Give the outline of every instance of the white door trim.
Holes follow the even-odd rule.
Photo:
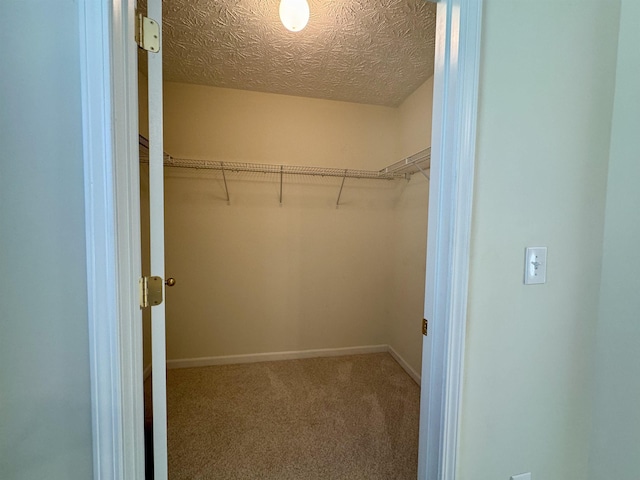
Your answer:
[[[79,2],[79,19],[81,40],[81,72],[85,209],[86,250],[87,256],[88,312],[90,355],[90,373],[92,409],[93,461],[94,478],[117,478],[122,473],[122,429],[119,397],[121,390],[119,353],[117,323],[113,321],[117,316],[115,223],[113,190],[112,131],[109,119],[111,115],[111,79],[103,73],[108,70],[110,46],[108,39],[108,12],[104,5],[90,2]]]
[[[112,53],[111,57],[112,75],[114,140],[116,225],[118,286],[119,339],[121,368],[121,406],[123,429],[123,479],[143,480],[145,464],[143,366],[143,352],[142,313],[140,306],[138,283],[142,273],[140,219],[140,196],[138,104],[138,48],[135,42],[135,2],[131,0],[101,0],[111,6],[112,34]]]
[[[133,2],[129,0],[79,0],[84,175],[85,183],[85,220],[87,268],[94,480],[139,480],[144,478],[144,421],[142,379],[142,318],[136,293],[140,273],[139,168],[137,148],[137,53],[134,41]]]
[[[85,186],[88,283],[94,448],[94,479],[143,479],[144,461],[141,316],[134,293],[140,273],[139,194],[136,58],[137,53],[133,38],[134,0],[79,0],[81,24]],[[432,338],[440,341],[440,349],[434,341],[429,388],[432,393],[423,409],[428,419],[428,435],[421,435],[419,479],[453,480],[455,475],[462,387],[470,231],[474,165],[480,32],[482,0],[442,0],[438,5],[438,15],[447,21],[438,21],[441,38],[446,38],[437,51],[435,78],[434,118],[442,120],[433,133],[431,190],[437,190],[437,211],[430,211],[431,225],[429,236],[430,257],[438,260],[427,264],[434,277],[433,303],[424,311],[430,315]]]
[[[148,84],[148,135],[149,157],[148,173],[149,183],[149,230],[150,274],[165,279],[164,214],[164,158],[163,135],[163,78],[162,65],[163,49],[162,45],[163,37],[162,0],[148,0],[146,15],[158,24],[161,48],[157,51],[147,52]],[[154,480],[167,480],[168,476],[166,366],[166,303],[162,303],[150,307],[151,328],[152,392],[153,418],[153,466]],[[164,294],[165,287],[163,279],[162,289]]]
[[[430,320],[430,339],[426,337],[424,352],[428,352],[427,344],[431,343],[430,358],[423,358],[423,368],[429,368],[429,382],[422,383],[418,480],[455,480],[460,414],[462,397],[466,318],[476,133],[482,0],[443,0],[438,2],[432,133],[432,154],[429,206],[429,227],[427,247],[427,272],[425,302],[425,317]]]

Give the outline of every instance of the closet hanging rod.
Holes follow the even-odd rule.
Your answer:
[[[175,158],[168,154],[164,153],[164,165],[168,167],[216,170],[224,172],[242,172],[285,175],[304,175],[311,176],[383,180],[406,179],[415,173],[429,169],[430,159],[430,149],[426,149],[380,170],[364,170],[306,166],[263,164],[236,162],[226,162],[203,160]],[[140,146],[148,151],[148,140],[140,134]],[[141,155],[140,158],[143,163],[148,163],[148,156]]]

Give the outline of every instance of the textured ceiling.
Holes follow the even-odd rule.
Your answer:
[[[165,80],[222,87],[390,106],[397,106],[433,73],[435,26],[435,5],[422,0],[310,0],[310,21],[302,32],[290,32],[280,23],[278,11],[280,0],[163,0],[164,27],[163,54]]]

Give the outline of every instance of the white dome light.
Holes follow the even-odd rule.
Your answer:
[[[292,32],[296,32],[304,29],[308,22],[310,14],[309,6],[306,0],[281,0],[279,10],[279,14],[282,22],[285,27]]]

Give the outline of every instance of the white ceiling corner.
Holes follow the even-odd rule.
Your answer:
[[[433,74],[435,31],[435,5],[424,0],[308,0],[311,12],[308,26],[300,32],[288,32],[281,23],[278,14],[279,0],[163,0],[163,55],[165,80],[230,88],[389,106],[397,106],[418,87]]]

